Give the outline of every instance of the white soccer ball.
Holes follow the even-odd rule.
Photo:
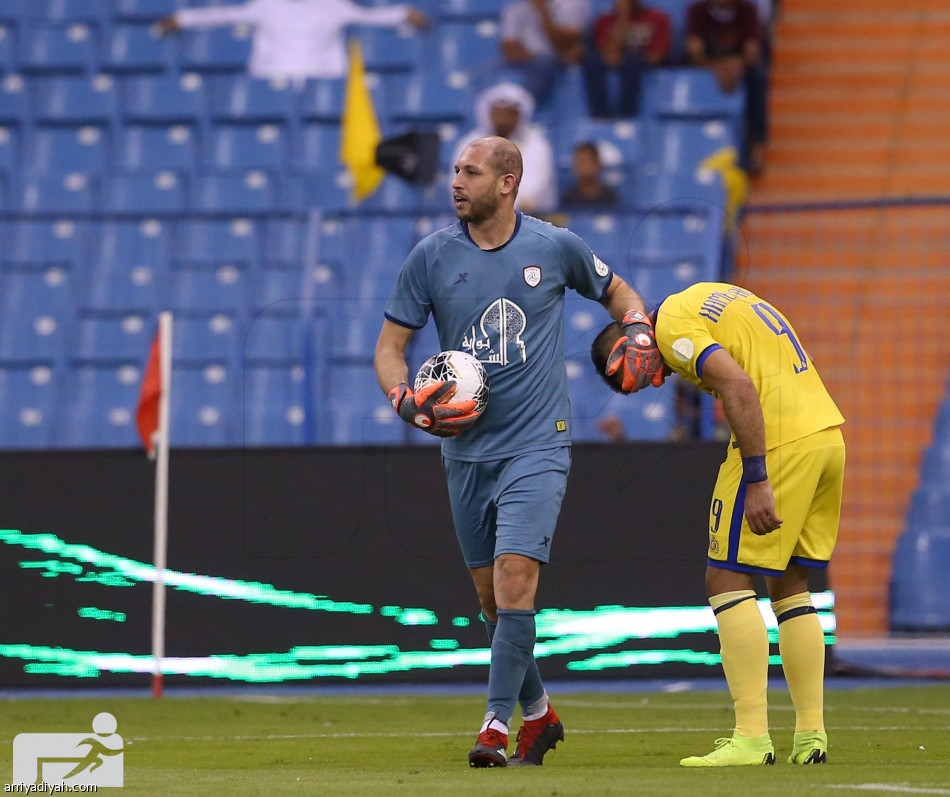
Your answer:
[[[467,400],[475,400],[476,406],[474,412],[481,414],[487,405],[489,393],[489,386],[487,373],[483,365],[473,356],[465,352],[453,350],[439,352],[424,362],[417,373],[414,384],[414,391],[418,391],[435,382],[454,381],[458,384],[452,401]]]

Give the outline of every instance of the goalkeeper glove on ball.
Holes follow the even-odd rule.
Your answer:
[[[443,437],[456,436],[471,427],[480,416],[473,411],[477,403],[473,400],[461,401],[450,401],[457,390],[455,381],[432,383],[414,393],[406,383],[400,383],[389,392],[389,401],[401,418],[406,422],[436,436]]]

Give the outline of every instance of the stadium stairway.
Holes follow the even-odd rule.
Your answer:
[[[738,259],[738,281],[769,298],[789,314],[847,420],[848,464],[841,530],[830,582],[838,595],[838,623],[843,634],[874,634],[888,630],[887,588],[895,543],[902,530],[950,368],[950,340],[943,334],[950,305],[950,261],[945,233],[950,223],[950,203],[903,204],[895,201],[946,194],[950,181],[950,151],[945,144],[950,125],[950,14],[938,0],[852,0],[846,10],[820,0],[787,0],[776,33],[772,101],[772,130],[765,176],[753,186]],[[811,211],[794,205],[817,202],[831,203]]]

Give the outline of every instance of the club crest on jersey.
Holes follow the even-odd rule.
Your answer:
[[[593,254],[593,261],[596,274],[601,277],[605,277],[609,272],[609,267],[600,258]]]
[[[541,267],[532,265],[523,268],[523,274],[524,280],[528,286],[534,288],[541,282],[542,274]]]

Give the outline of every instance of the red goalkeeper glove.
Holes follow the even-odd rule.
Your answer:
[[[434,382],[415,393],[403,382],[389,392],[389,401],[401,418],[406,422],[436,436],[443,437],[456,436],[471,427],[481,416],[473,411],[477,403],[473,400],[459,401],[451,400],[456,391],[456,381]]]
[[[621,336],[614,346],[608,358],[606,366],[606,374],[611,377],[619,372],[622,378],[621,389],[623,393],[633,393],[651,384],[659,388],[664,382],[663,361],[656,342],[651,321],[643,312],[631,310],[625,314],[621,323]]]

